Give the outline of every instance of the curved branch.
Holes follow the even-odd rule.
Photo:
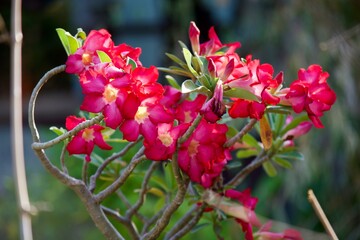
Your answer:
[[[245,134],[249,132],[257,122],[257,119],[251,119],[249,123],[244,126],[236,135],[228,140],[224,145],[225,148],[231,147],[233,145],[242,138]]]
[[[119,152],[114,154],[106,159],[98,168],[95,173],[95,174],[90,177],[90,180],[89,189],[92,193],[95,190],[96,186],[96,180],[98,179],[102,172],[106,167],[106,166],[119,157],[120,157],[126,154],[128,150],[132,148],[135,145],[142,139],[140,137],[137,141],[133,142],[130,143]]]
[[[225,186],[230,186],[235,187],[239,185],[250,173],[259,167],[266,161],[271,158],[272,153],[268,153],[263,150],[252,162],[245,167],[233,178],[227,183],[226,182]]]
[[[148,189],[148,183],[152,174],[155,170],[157,166],[158,166],[160,162],[152,162],[151,166],[150,166],[145,175],[142,183],[141,190],[139,194],[139,198],[137,202],[130,208],[126,211],[126,218],[130,218],[129,219],[137,212],[144,202],[146,193]]]
[[[143,154],[144,150],[143,146],[134,156],[127,167],[124,170],[120,176],[109,186],[105,189],[94,196],[97,202],[100,203],[107,197],[116,191],[126,180],[132,172],[137,165],[146,159],[146,158]]]
[[[35,149],[45,149],[53,146],[72,136],[73,136],[78,132],[95,124],[100,122],[104,117],[102,114],[99,115],[89,120],[87,120],[77,125],[76,127],[69,131],[47,142],[42,143],[38,142],[34,142],[32,145],[32,148]]]

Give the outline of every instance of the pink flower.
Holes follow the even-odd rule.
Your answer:
[[[178,123],[191,123],[197,116],[199,112],[207,98],[205,95],[199,94],[198,94],[196,98],[192,101],[186,100],[182,101],[176,108],[175,118],[180,122]]]
[[[211,124],[204,120],[203,119],[190,137],[179,147],[178,161],[180,168],[189,176],[192,181],[199,183],[204,187],[208,188],[212,186],[214,179],[220,175],[228,159],[227,150],[223,146],[226,140],[227,125],[223,124]]]
[[[144,139],[145,153],[146,157],[152,160],[164,160],[171,159],[173,154],[175,151],[177,144],[177,140],[186,130],[189,126],[189,124],[185,124],[179,125],[174,127],[171,123],[159,123],[156,127],[157,130],[155,135],[149,135]]]
[[[149,68],[147,68],[139,66],[133,70],[132,75],[131,73],[133,84],[133,90],[135,94],[139,97],[140,101],[141,101],[147,98],[156,97],[162,97],[163,93],[164,93],[164,89],[161,84],[160,85],[157,81],[159,75],[158,71],[156,67],[152,66]]]
[[[258,220],[254,211],[255,208],[257,203],[258,199],[254,197],[251,197],[250,193],[250,189],[247,189],[242,192],[241,192],[231,189],[225,191],[225,197],[226,197],[237,200],[240,203],[247,209],[248,209],[247,216],[248,214],[248,221],[245,221],[237,218],[236,220],[242,227],[242,229],[245,234],[245,239],[248,240],[253,240],[253,226],[259,226],[260,224],[259,220]]]
[[[312,123],[308,121],[303,121],[305,122],[301,122],[299,125],[285,133],[283,137],[284,141],[283,146],[286,147],[294,146],[294,139],[306,134],[307,133],[310,131],[313,125]],[[285,127],[292,122],[293,118],[292,116],[288,116],[286,120]]]
[[[202,56],[206,56],[215,55],[217,52],[226,48],[225,54],[230,53],[234,53],[236,49],[240,47],[241,46],[240,42],[236,42],[227,44],[222,44],[216,33],[214,29],[214,27],[211,27],[208,34],[210,40],[206,42],[199,45],[199,38],[200,32],[195,23],[191,21],[189,29],[189,36],[193,51],[197,53]]]
[[[117,67],[124,70],[125,72],[129,73],[132,71],[132,67],[129,63],[130,59],[134,61],[138,67],[143,65],[142,64],[139,59],[139,57],[141,53],[141,48],[135,47],[137,48],[134,48],[124,43],[117,46],[113,47],[111,51],[109,53],[113,63]]]
[[[246,118],[248,117],[256,119],[261,119],[265,111],[266,105],[263,103],[259,103],[259,102],[242,99],[234,99],[234,101],[231,106],[229,110],[229,115],[233,118]]]
[[[151,99],[147,99],[140,104],[137,108],[137,110],[133,116],[129,114],[127,115],[131,118],[126,118],[120,127],[120,129],[123,134],[123,138],[129,141],[136,141],[141,133],[145,139],[153,139],[156,134],[157,128],[158,123],[170,123],[174,121],[174,117],[173,114],[165,109],[162,105],[158,104],[158,100],[155,98]],[[130,111],[134,112],[133,109],[123,111]]]
[[[125,87],[130,85],[130,78],[129,74],[122,72],[112,73],[112,78],[108,78],[103,75],[93,71],[86,71],[82,76],[80,83],[85,96],[82,104],[80,108],[82,110],[95,113],[102,112],[105,118],[105,122],[107,126],[114,129],[118,127],[121,123],[123,119],[121,112],[121,109],[126,98],[128,94]]]
[[[317,65],[310,65],[307,70],[301,68],[298,72],[298,79],[291,83],[289,91],[285,97],[289,102],[296,113],[299,113],[303,111],[307,112],[310,119],[318,129],[324,127],[320,119],[324,111],[328,111],[334,103],[336,99],[336,95],[334,91],[329,87],[327,83],[327,79],[330,75],[326,72],[323,72],[321,66]]]
[[[264,224],[261,228],[255,235],[259,237],[264,240],[302,240],[301,234],[297,230],[291,229],[286,229],[282,232],[278,233],[272,232],[270,230],[271,226],[271,222],[267,222],[269,223]]]
[[[97,31],[96,30],[92,30],[87,37],[82,47],[81,47],[73,54],[69,56],[66,62],[66,67],[65,71],[68,73],[79,74],[83,72],[87,68],[92,65],[96,64],[100,62],[99,58],[96,52],[98,50],[104,51],[106,52],[113,47],[113,43],[111,39],[111,35],[105,29],[101,29]]]
[[[90,157],[95,145],[96,145],[102,149],[106,150],[110,150],[113,148],[105,142],[101,133],[101,131],[105,128],[101,126],[96,124],[92,126],[84,129],[78,132],[71,140],[68,144],[66,148],[70,155],[75,154],[86,154],[85,160],[89,162],[91,160]],[[75,116],[68,116],[66,119],[66,129],[70,131],[83,121],[85,121],[85,118],[79,118]]]

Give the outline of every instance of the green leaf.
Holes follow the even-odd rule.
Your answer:
[[[233,160],[229,161],[226,165],[227,170],[228,169],[232,169],[241,167],[242,165],[241,161],[237,160]]]
[[[262,149],[259,143],[253,136],[248,133],[244,135],[242,139],[243,142],[252,147],[254,147],[259,151],[263,150]]]
[[[70,54],[71,54],[75,53],[80,46],[80,44],[77,40],[76,38],[71,35],[69,34],[71,33],[67,33],[67,36],[70,49]]]
[[[238,132],[234,127],[230,126],[228,126],[228,130],[226,134],[227,138],[231,138],[235,136]]]
[[[188,50],[188,47],[186,46],[187,45],[182,42],[183,41],[178,41],[182,49],[184,49],[184,48]]]
[[[200,76],[199,75],[192,66],[192,59],[193,57],[191,53],[187,48],[183,48],[182,51],[188,68],[191,73],[196,77]]]
[[[275,154],[277,155],[275,156],[283,159],[290,160],[290,161],[293,160],[297,161],[298,160],[303,161],[304,159],[304,155],[301,153],[297,151],[292,151],[290,152],[284,152],[279,154]]]
[[[181,90],[182,93],[190,93],[194,92],[206,94],[207,96],[211,96],[211,94],[212,94],[210,90],[203,86],[198,86],[191,80],[187,80],[182,83]]]
[[[298,116],[293,119],[291,123],[290,123],[281,131],[280,135],[282,136],[290,130],[296,127],[302,122],[307,121],[309,119],[307,114],[303,114],[303,115]]]
[[[77,31],[77,35],[76,33],[75,37],[84,41],[86,38],[86,34],[83,30],[82,28],[78,28]]]
[[[50,127],[49,129],[59,136],[65,133],[66,131],[67,133],[67,130],[63,128],[59,128],[54,126]]]
[[[136,67],[137,69],[137,64],[132,58],[128,57],[127,60],[127,65],[131,65],[133,71]]]
[[[96,51],[99,57],[99,58],[102,63],[109,63],[113,61],[111,59],[104,51],[98,50]]]
[[[269,177],[275,177],[277,175],[277,171],[276,169],[271,162],[267,161],[268,162],[264,162],[263,165],[262,165],[265,171]]]
[[[275,163],[284,168],[290,169],[291,167],[292,169],[292,164],[286,160],[278,157],[273,157],[273,159],[272,159]]]
[[[244,150],[240,150],[236,152],[236,157],[242,159],[242,158],[246,158],[250,157],[255,156],[259,153],[256,149],[246,149]]]
[[[166,75],[165,77],[170,85],[171,86],[179,90],[181,89],[181,88],[177,81],[176,80],[176,79],[169,75]]]
[[[184,69],[188,68],[187,67],[186,63],[184,62],[176,56],[172,54],[168,53],[165,53],[166,55],[167,56],[173,61],[179,65]]]
[[[257,101],[258,101],[258,98],[252,93],[247,90],[240,88],[231,88],[230,90],[224,91],[224,96],[228,97],[232,97],[244,99],[248,100]]]
[[[66,32],[65,30],[61,28],[57,28],[56,30],[62,44],[68,56],[71,54],[70,46],[69,43]]]
[[[185,70],[181,68],[174,66],[172,66],[168,68],[158,67],[158,70],[161,71],[171,74],[182,76],[184,76],[190,78],[194,78],[194,76],[187,70]]]

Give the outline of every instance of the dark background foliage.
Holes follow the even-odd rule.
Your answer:
[[[60,27],[74,33],[79,26],[87,32],[92,29],[108,28],[117,44],[123,42],[143,48],[142,62],[146,65],[166,66],[170,64],[163,53],[180,51],[176,40],[187,42],[187,31],[190,20],[195,20],[202,33],[202,39],[206,40],[209,27],[214,26],[223,42],[241,41],[242,47],[238,52],[242,56],[250,54],[264,62],[272,64],[277,72],[284,69],[286,84],[297,78],[297,69],[315,63],[320,64],[330,75],[329,83],[337,94],[337,101],[332,110],[322,118],[326,129],[316,129],[298,142],[305,157],[305,161],[295,163],[292,170],[280,170],[278,177],[270,178],[260,169],[243,187],[252,186],[254,195],[259,198],[257,212],[261,215],[315,231],[324,231],[307,200],[306,193],[310,187],[314,190],[340,239],[360,239],[360,165],[359,161],[360,149],[359,137],[360,109],[358,105],[360,88],[360,2],[356,0],[320,0],[316,1],[254,0],[241,1],[231,0],[169,0],[125,0],[79,1],[43,0],[24,0],[23,5],[23,95],[25,108],[32,89],[40,77],[48,70],[65,62],[66,56],[54,29]],[[99,233],[89,220],[83,207],[72,193],[54,180],[44,171],[30,150],[30,139],[24,115],[26,164],[29,184],[30,199],[40,211],[33,219],[34,239],[61,239],[65,236],[69,239],[99,239]],[[8,126],[9,122],[9,46],[4,41],[0,45],[0,129],[1,133],[0,190],[0,239],[18,239],[18,226],[12,176]],[[44,130],[51,125],[62,126],[66,116],[77,112],[82,97],[75,80],[61,74],[58,79],[49,83],[40,97],[38,107],[38,121],[43,124]],[[4,19],[6,28],[10,29],[10,0],[0,2],[0,13]]]

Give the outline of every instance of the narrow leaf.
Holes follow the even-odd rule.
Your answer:
[[[260,137],[262,142],[264,146],[264,149],[267,150],[271,148],[272,144],[272,131],[270,127],[269,123],[266,117],[264,115],[260,120],[259,122],[260,126]]]
[[[255,156],[259,153],[258,152],[256,149],[244,149],[246,150],[241,150],[237,151],[236,156],[238,158],[243,159],[241,158],[246,158],[250,157]]]
[[[176,56],[172,54],[168,53],[165,53],[166,55],[167,56],[173,61],[179,65],[184,69],[186,69],[187,66],[185,62],[184,62]]]
[[[66,37],[67,37],[70,49],[70,54],[71,54],[75,53],[80,46],[80,44],[75,37],[73,37],[70,33],[66,32]]]
[[[304,159],[304,155],[297,151],[293,151],[291,152],[285,152],[280,154],[276,154],[277,157],[282,158],[288,160],[296,160],[294,161],[298,160],[303,161]]]
[[[176,79],[169,75],[166,75],[165,77],[170,85],[175,88],[179,90],[181,89],[181,88],[177,81],[176,80]]]
[[[109,63],[113,61],[111,59],[104,51],[98,50],[96,51],[98,55],[101,62],[104,63]]]
[[[273,160],[274,162],[280,166],[288,169],[292,168],[292,164],[286,160],[278,157],[274,157]]]
[[[56,30],[62,44],[68,56],[71,54],[70,47],[67,36],[66,37],[66,32],[65,30],[61,28],[57,28]]]
[[[191,80],[187,80],[182,83],[181,90],[182,93],[190,93],[194,92],[201,93],[208,95],[208,96],[211,95],[211,91],[205,87],[203,86],[198,86]]]
[[[224,91],[224,96],[228,97],[232,97],[244,99],[254,101],[258,101],[258,98],[252,93],[247,90],[240,88],[231,88],[230,90]]]
[[[187,48],[184,48],[182,49],[185,60],[188,68],[191,73],[196,77],[200,76],[199,75],[192,66],[192,57],[193,57],[191,53]]]
[[[67,130],[63,128],[59,128],[57,127],[53,126],[49,128],[49,129],[59,136],[65,133],[66,131]]]
[[[246,144],[252,147],[254,147],[259,151],[263,150],[262,149],[261,146],[260,146],[258,141],[251,135],[247,133],[243,136],[242,141]]]
[[[263,165],[262,165],[265,171],[269,177],[275,177],[277,175],[277,171],[276,169],[271,162],[267,161],[268,162],[264,162]]]

